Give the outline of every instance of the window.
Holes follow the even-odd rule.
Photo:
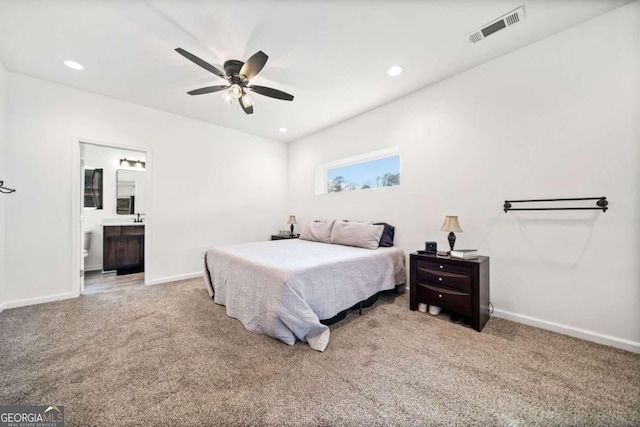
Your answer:
[[[319,166],[316,171],[316,194],[351,191],[385,187],[391,187],[400,185],[399,154],[397,147],[368,153],[332,162]]]

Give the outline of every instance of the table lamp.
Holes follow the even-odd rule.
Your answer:
[[[441,231],[445,231],[449,232],[448,239],[450,246],[450,251],[453,251],[456,238],[454,232],[462,232],[458,220],[458,216],[446,216],[444,223],[441,228]]]
[[[291,224],[290,230],[291,228],[291,236],[295,235],[294,234],[294,225],[297,224],[295,215],[290,215],[287,224]]]

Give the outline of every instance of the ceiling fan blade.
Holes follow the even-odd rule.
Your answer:
[[[294,96],[289,94],[282,91],[267,87],[255,85],[250,85],[252,86],[247,86],[247,88],[259,94],[270,97],[282,100],[291,101],[294,99]]]
[[[268,60],[268,56],[262,51],[258,51],[257,53],[252,56],[245,62],[240,71],[239,75],[243,75],[249,80],[251,79],[260,72]]]
[[[245,113],[248,114],[253,114],[253,106],[251,105],[247,107],[245,107],[242,96],[238,99],[240,104],[240,105]]]
[[[190,95],[198,95],[210,93],[219,91],[230,88],[230,85],[220,85],[218,86],[214,86],[206,87],[195,90],[194,90],[187,92]]]
[[[181,48],[176,48],[175,51],[194,63],[198,65],[208,71],[222,78],[227,79],[226,75],[220,70],[200,58]]]

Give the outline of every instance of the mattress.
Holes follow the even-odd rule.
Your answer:
[[[330,329],[319,320],[328,319],[383,290],[388,290],[406,282],[405,255],[401,249],[393,247],[374,250],[294,239],[222,246],[207,250],[205,258],[205,279],[209,293],[217,304],[225,305],[228,316],[239,319],[248,330],[273,337],[293,346],[297,340],[308,342],[311,348],[323,352],[329,343]]]

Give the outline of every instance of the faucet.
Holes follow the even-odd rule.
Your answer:
[[[143,214],[137,213],[137,218],[134,218],[133,222],[136,223],[142,223],[143,221],[143,219],[139,217],[142,215],[145,215]]]

